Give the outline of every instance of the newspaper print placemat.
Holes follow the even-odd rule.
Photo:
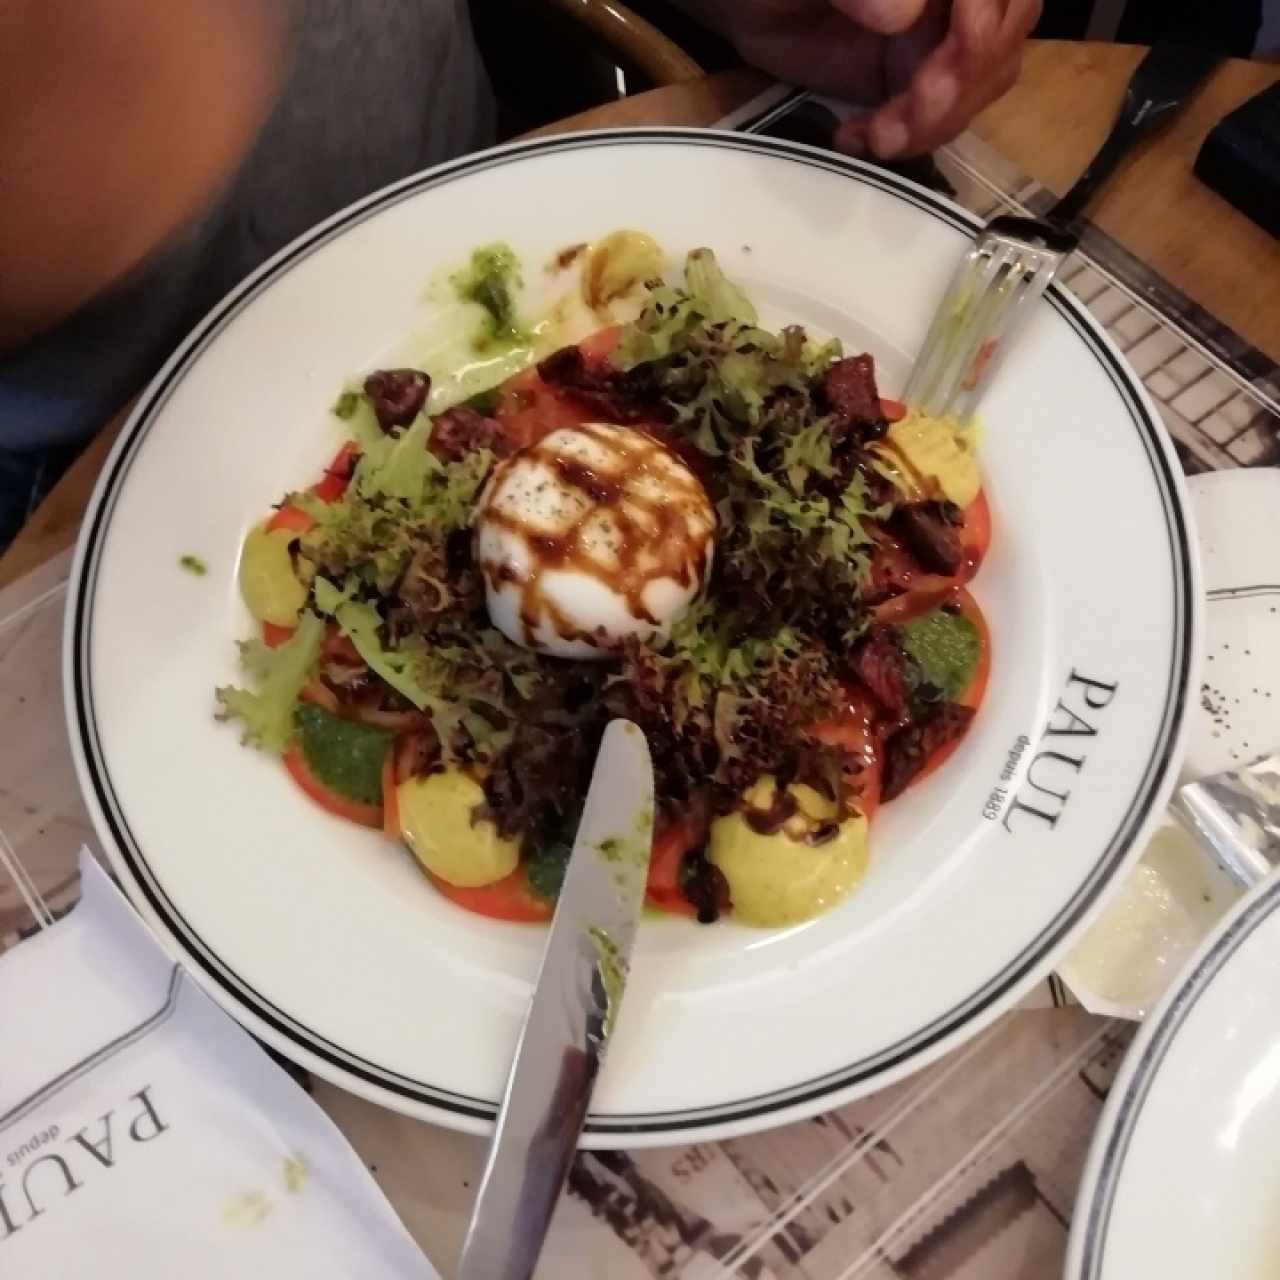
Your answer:
[[[1056,978],[973,1042],[903,1084],[818,1118],[755,1137],[655,1151],[581,1154],[574,1168],[539,1274],[629,1280],[1038,1280],[1060,1274],[1075,1192],[1090,1136],[1132,1030],[1065,1004]],[[1280,462],[1280,370],[1110,240],[1091,229],[1061,278],[1106,326],[1158,402],[1188,472]],[[39,898],[58,916],[76,901],[75,850],[94,839],[78,794],[63,724],[59,663],[61,620],[69,558],[64,555],[0,597],[0,951],[38,928],[29,904]],[[447,1276],[453,1269],[483,1159],[484,1143],[397,1116],[320,1082],[312,1094],[343,1129],[430,1258]],[[965,205],[985,218],[1003,208],[1038,211],[1052,198],[971,134],[936,156],[942,177]],[[724,122],[733,127],[774,129],[812,101],[778,87]]]

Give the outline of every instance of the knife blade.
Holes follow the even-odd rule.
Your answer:
[[[590,1097],[619,1009],[644,896],[654,818],[654,783],[648,746],[638,726],[617,719],[606,728],[545,949],[535,989],[517,1048],[459,1265],[458,1280],[526,1280],[533,1273],[587,1113]]]

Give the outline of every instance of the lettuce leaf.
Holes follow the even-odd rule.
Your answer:
[[[708,592],[663,636],[627,640],[609,664],[571,664],[521,649],[485,623],[483,578],[468,551],[468,525],[494,459],[485,452],[446,462],[431,453],[432,424],[421,416],[395,437],[379,431],[363,396],[342,406],[363,450],[347,492],[332,505],[304,496],[294,498],[317,522],[300,540],[299,561],[317,615],[332,618],[379,681],[430,718],[440,749],[430,763],[482,769],[488,813],[505,836],[538,842],[577,815],[599,732],[611,714],[641,723],[652,744],[659,793],[668,812],[727,813],[761,775],[804,781],[844,804],[843,749],[819,742],[811,732],[839,703],[849,649],[868,625],[876,598],[867,592],[876,525],[892,500],[867,443],[834,416],[824,375],[841,353],[840,343],[813,344],[799,326],[766,332],[745,293],[727,278],[709,250],[690,254],[681,286],[650,285],[644,309],[611,358],[620,401],[654,411],[683,457],[700,450],[710,464],[697,469],[719,518]],[[248,695],[230,690],[229,713],[260,712]]]
[[[539,683],[537,660],[490,627],[473,631],[456,641],[439,635],[426,644],[420,636],[403,637],[393,649],[383,643],[384,622],[375,605],[350,598],[360,587],[359,578],[350,578],[340,588],[324,577],[317,577],[313,591],[317,609],[330,614],[371,670],[431,719],[447,761],[489,759],[509,742],[512,717],[511,697],[525,701],[535,695]]]
[[[446,467],[428,448],[433,424],[425,415],[420,415],[411,425],[397,436],[384,436],[372,446],[366,446],[355,471],[354,482],[358,495],[366,499],[379,497],[399,499],[413,506],[421,504],[427,492],[428,481],[441,475]]]
[[[381,640],[382,618],[374,605],[345,599],[340,592],[333,615],[339,627],[351,641],[366,664],[389,685],[420,710],[430,710],[433,700],[430,692],[421,685],[414,672],[414,653],[409,648],[387,649]]]
[[[349,387],[343,392],[334,408],[334,412],[344,423],[346,429],[363,451],[380,447],[387,437],[379,423],[371,402],[360,387]]]
[[[709,323],[716,324],[730,322],[753,327],[758,324],[758,313],[745,293],[724,274],[712,250],[700,247],[690,252],[687,258],[685,271],[686,287],[698,311]]]
[[[792,492],[803,493],[813,475],[829,480],[836,473],[832,461],[832,443],[830,430],[822,420],[816,420],[799,428],[783,443],[781,469]]]
[[[302,688],[306,684],[319,657],[325,626],[315,613],[304,611],[292,637],[282,645],[273,649],[256,639],[240,643],[241,665],[257,684],[256,692],[230,686],[216,689],[219,719],[239,719],[242,726],[242,741],[280,755],[289,747],[295,733],[294,714]]]
[[[345,497],[329,504],[303,494],[291,499],[317,522],[301,541],[302,557],[336,582],[354,573],[382,594],[391,591],[414,558],[432,544],[442,548],[450,535],[468,524],[476,499],[493,461],[488,450],[475,450],[459,462],[443,463],[426,449],[431,424],[421,418],[397,439],[387,438],[376,448],[362,456]]]
[[[639,320],[625,329],[611,358],[615,367],[625,372],[642,363],[665,360],[676,350],[684,336],[703,320],[691,298],[682,292],[663,285],[651,290],[648,302]]]
[[[728,617],[710,605],[698,605],[677,625],[663,649],[636,643],[624,645],[620,670],[606,689],[605,701],[613,714],[625,714],[642,726],[652,743],[659,795],[678,809],[683,797],[710,792],[717,812],[730,812],[741,794],[763,774],[781,774],[809,781],[828,774],[827,749],[808,738],[808,727],[828,717],[837,701],[839,675],[834,657],[822,643],[789,626],[743,633],[741,618]]]
[[[340,588],[323,576],[317,575],[312,584],[313,598],[316,610],[325,615],[333,617],[342,605],[350,601],[358,586],[358,579],[352,578]]]
[[[625,332],[612,358],[615,366],[624,371],[642,363],[667,359],[681,348],[683,340],[695,329],[723,325],[734,330],[751,329],[768,342],[774,341],[773,335],[757,329],[758,317],[755,308],[743,291],[725,276],[711,249],[692,250],[686,261],[684,290],[662,285],[651,289],[648,302],[640,319]]]

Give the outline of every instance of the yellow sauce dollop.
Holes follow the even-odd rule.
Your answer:
[[[868,863],[867,819],[857,814],[841,823],[834,836],[812,845],[805,838],[834,816],[834,805],[804,784],[793,784],[789,791],[796,802],[796,812],[773,834],[756,831],[742,812],[721,818],[712,824],[708,856],[727,879],[735,919],[752,926],[775,927],[801,922],[816,916],[844,897],[864,876]],[[773,801],[773,779],[762,779],[745,798],[750,808],[764,809]]]

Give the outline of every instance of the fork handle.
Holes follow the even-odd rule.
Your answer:
[[[1120,113],[1107,138],[1079,180],[1047,213],[1048,220],[1069,229],[1078,221],[1088,203],[1136,142],[1164,122],[1196,88],[1203,79],[1223,58],[1217,51],[1162,41],[1153,46],[1136,70],[1128,85]]]

